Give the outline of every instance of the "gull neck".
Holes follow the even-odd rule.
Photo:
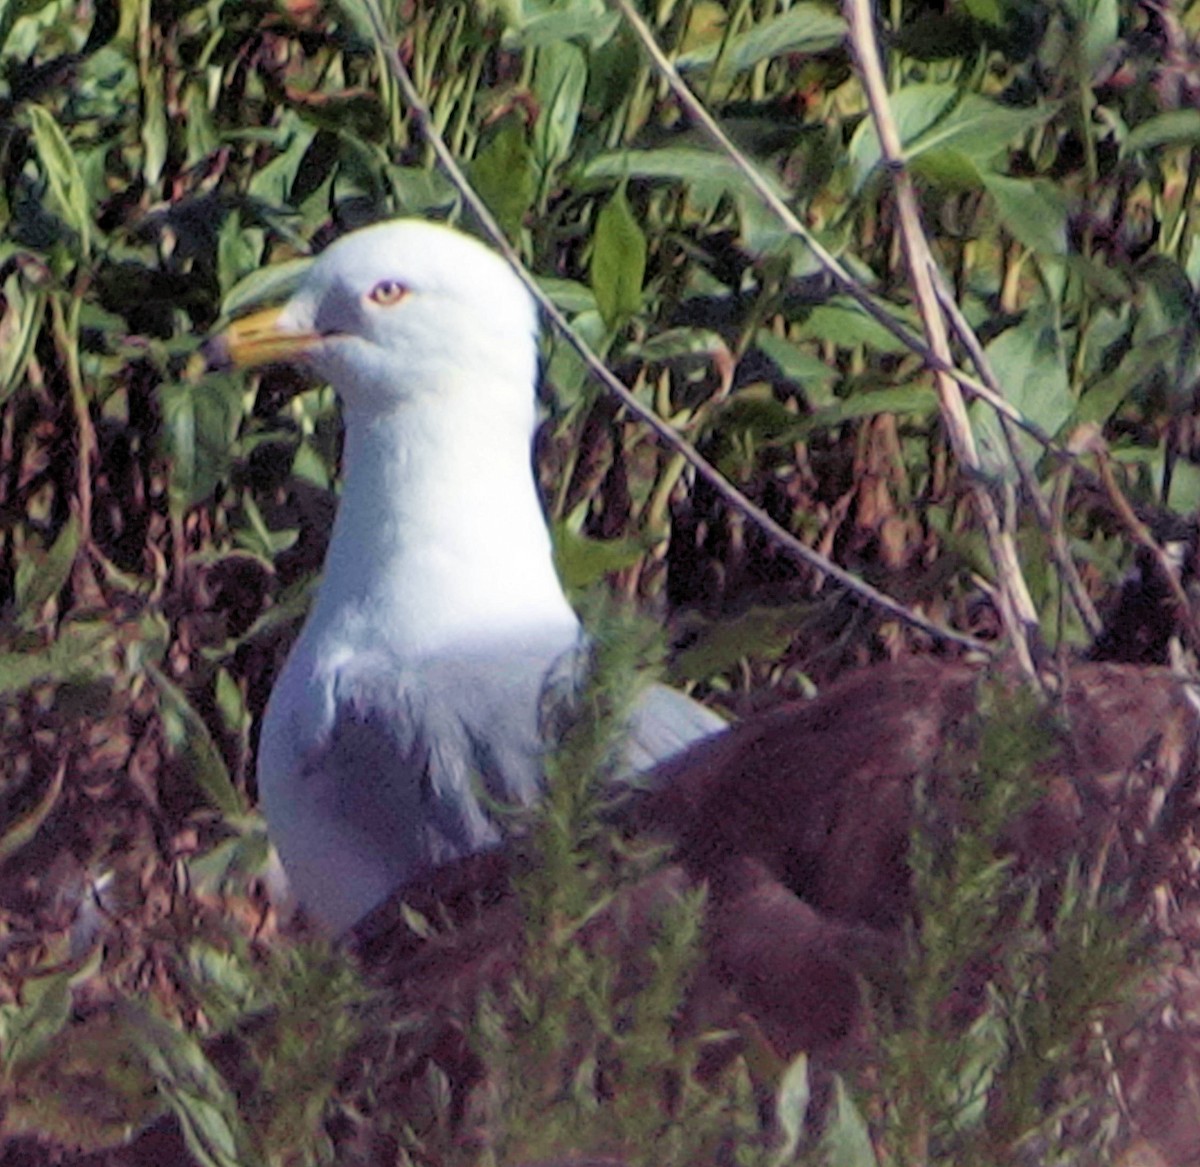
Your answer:
[[[367,650],[385,647],[412,657],[521,639],[552,637],[568,644],[577,634],[579,624],[564,595],[553,565],[551,544],[533,474],[530,452],[533,424],[532,391],[524,417],[504,408],[461,407],[454,385],[385,411],[345,410],[344,486],[318,597],[311,619],[312,635]],[[513,387],[474,383],[468,401],[513,403]]]

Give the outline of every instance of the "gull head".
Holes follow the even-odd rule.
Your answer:
[[[282,362],[305,365],[335,386],[348,413],[383,413],[428,399],[444,410],[462,387],[484,383],[494,398],[498,386],[509,385],[524,398],[517,408],[529,410],[536,371],[536,311],[532,298],[503,259],[472,238],[449,227],[414,219],[384,222],[349,234],[320,253],[288,303],[235,321],[208,351],[210,362],[247,368]]]

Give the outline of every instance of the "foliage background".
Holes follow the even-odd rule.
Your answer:
[[[201,371],[198,344],[225,317],[284,286],[293,261],[354,226],[397,213],[459,218],[461,195],[435,167],[357,8],[310,0],[6,0],[0,11],[0,766],[0,1027],[10,1131],[92,1148],[172,1107],[214,1163],[251,1155],[195,1115],[241,1113],[270,1157],[329,1104],[351,1032],[321,1034],[318,1017],[360,991],[335,959],[287,949],[257,886],[267,850],[253,804],[256,723],[311,591],[335,503],[339,431],[332,394],[276,369],[255,382]],[[992,569],[922,361],[845,298],[680,112],[619,15],[594,0],[495,3],[398,0],[384,14],[436,125],[552,298],[637,395],[687,434],[724,473],[804,541],[937,620],[993,638]],[[1184,528],[1200,497],[1195,438],[1197,248],[1193,245],[1199,121],[1195,6],[1103,0],[895,0],[879,12],[894,113],[906,140],[931,244],[1013,405],[1064,443],[1093,426],[1138,517],[1161,535]],[[546,341],[546,420],[537,449],[565,578],[581,592],[600,582],[668,618],[680,644],[672,679],[736,714],[817,687],[852,665],[938,647],[822,582],[725,507],[589,381],[566,345]],[[645,13],[688,80],[814,233],[889,310],[919,331],[897,242],[894,201],[836,9],[815,3],[664,1]],[[1104,611],[1132,558],[1130,529],[1091,473],[1028,446],[1092,600]],[[281,1106],[296,1059],[259,1050],[259,1093],[277,1100],[251,1115],[198,1039],[226,1029],[230,1018],[287,1001],[273,1034],[307,1033],[316,1089],[300,1116]],[[1090,639],[1046,555],[1046,534],[1023,510],[1013,522],[1049,641],[1078,648]],[[971,415],[995,481],[1016,481],[993,420],[976,406]],[[103,872],[106,942],[100,950],[72,922]],[[118,1021],[129,1001],[156,1002],[133,1027]],[[111,1102],[113,1065],[129,1071],[120,1106]],[[1153,627],[1135,647],[1152,656],[1164,639]],[[138,1076],[150,1049],[156,1090]]]

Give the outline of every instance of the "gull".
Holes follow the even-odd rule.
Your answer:
[[[323,251],[286,304],[235,321],[209,345],[209,362],[249,368],[280,361],[304,365],[332,384],[340,400],[345,431],[343,487],[317,598],[269,698],[260,739],[256,776],[269,832],[298,901],[332,932],[343,933],[407,882],[440,866],[499,846],[505,823],[499,805],[529,806],[540,793],[545,749],[538,717],[546,684],[580,659],[581,626],[557,578],[530,447],[536,423],[537,315],[534,301],[507,263],[483,244],[447,226],[409,218],[354,231]],[[677,691],[656,684],[645,691],[628,726],[625,756],[632,775],[725,728],[723,719]]]

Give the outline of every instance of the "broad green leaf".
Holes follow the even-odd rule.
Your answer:
[[[890,108],[903,146],[913,142],[946,114],[961,93],[956,86],[938,83],[927,83],[908,86],[890,96]],[[851,139],[848,157],[854,177],[853,189],[857,193],[881,159],[879,139],[872,119],[868,115],[860,123]]]
[[[1020,243],[1041,255],[1063,255],[1067,250],[1067,230],[1068,208],[1066,199],[1060,188],[1047,182],[1003,176],[984,169],[981,174],[984,186],[994,200],[1001,221],[1005,227]]]
[[[185,166],[189,168],[197,165],[219,147],[218,131],[208,104],[207,94],[199,85],[190,85],[185,90],[184,99],[186,115],[183,119],[186,145]]]
[[[26,813],[5,824],[0,839],[0,863],[4,863],[35,837],[40,827],[57,804],[62,790],[66,769],[64,764],[55,771],[46,790],[36,804]]]
[[[722,338],[711,330],[696,328],[673,328],[657,334],[645,341],[631,345],[627,351],[645,361],[662,362],[680,361],[689,358],[699,358],[707,362],[724,359],[732,359],[727,346]]]
[[[1004,21],[1005,12],[1003,3],[999,0],[963,0],[962,6],[964,11],[973,19],[997,28],[1001,27]]]
[[[841,424],[850,420],[886,413],[929,413],[937,409],[937,398],[933,389],[923,386],[913,385],[857,393],[824,409],[816,410],[810,417],[797,420],[798,432],[808,432]]]
[[[821,1139],[820,1147],[825,1167],[877,1167],[878,1162],[867,1123],[851,1098],[842,1078],[836,1075],[834,1082],[835,1087],[832,1116],[828,1121]]]
[[[846,26],[842,18],[827,7],[813,3],[802,2],[794,5],[785,12],[761,21],[729,39],[722,57],[722,67],[733,73],[743,72],[761,61],[785,54],[822,53],[838,46],[845,36]],[[720,39],[678,56],[675,63],[682,70],[713,64],[720,50]]]
[[[234,537],[239,546],[251,552],[265,563],[272,564],[277,555],[295,545],[299,532],[292,527],[281,531],[270,531],[255,500],[249,490],[242,493],[242,505],[247,524],[235,530]],[[300,450],[312,448],[302,443]]]
[[[212,806],[228,815],[242,815],[245,810],[241,795],[231,781],[228,771],[206,725],[182,691],[157,666],[149,665],[147,672],[160,696],[160,710],[166,739],[174,754],[186,767],[190,777]]]
[[[592,242],[590,281],[601,314],[607,326],[612,329],[639,310],[646,262],[646,239],[628,204],[623,187],[618,189],[598,215]]]
[[[91,209],[85,180],[79,166],[78,158],[55,118],[49,111],[38,105],[28,105],[27,111],[31,124],[35,145],[59,213],[67,224],[78,236],[81,255],[87,258],[91,249]]]
[[[0,403],[7,399],[23,378],[43,319],[46,300],[43,291],[29,287],[18,269],[5,280],[2,289],[4,305],[0,319]]]
[[[202,894],[217,894],[240,883],[243,888],[250,878],[261,876],[267,868],[270,856],[270,847],[265,827],[260,820],[256,826],[245,829],[233,837],[223,841],[211,849],[188,859],[186,863],[191,885]],[[233,820],[228,817],[223,822],[227,827]]]
[[[675,181],[717,193],[749,189],[746,178],[731,160],[722,154],[700,148],[676,146],[647,150],[622,150],[600,155],[585,166],[581,176],[586,180],[617,180],[637,178]],[[786,200],[787,195],[777,179],[760,169],[759,173],[774,191]]]
[[[532,6],[513,3],[505,38],[527,48],[538,48],[568,41],[587,44],[593,51],[608,43],[621,24],[621,17],[600,0],[569,0],[537,10],[530,10]]]
[[[470,167],[470,176],[473,184],[510,239],[519,237],[526,215],[536,199],[537,186],[532,153],[527,142],[524,119],[517,114],[507,116],[476,155]]]
[[[686,648],[674,654],[670,666],[670,678],[676,684],[704,681],[733,669],[748,658],[772,661],[782,657],[792,642],[796,629],[802,625],[805,612],[801,605],[774,608],[754,607],[743,613],[705,622]]]
[[[577,404],[582,397],[590,375],[581,358],[570,343],[556,335],[553,339],[551,351],[546,371],[546,381],[553,389],[560,405],[565,409]],[[610,335],[599,310],[593,308],[581,312],[572,319],[572,327],[585,341],[593,351],[602,356],[606,341]]]
[[[71,974],[66,971],[25,980],[21,988],[20,1001],[0,1005],[0,1044],[5,1080],[10,1082],[22,1066],[37,1059],[68,1023],[71,1007]]]
[[[784,1074],[777,1093],[775,1109],[782,1139],[772,1158],[773,1167],[783,1167],[793,1161],[802,1136],[810,1102],[809,1064],[807,1056],[802,1053],[791,1062]]]
[[[44,648],[0,653],[0,694],[12,695],[41,683],[85,682],[110,675],[111,665],[109,653],[114,641],[114,625],[103,621],[71,621],[62,625],[56,639]]]
[[[252,308],[283,300],[295,291],[312,262],[312,258],[304,257],[257,267],[238,280],[222,300],[222,315],[227,318],[236,316]]]
[[[72,514],[49,549],[41,555],[27,553],[18,564],[16,575],[16,596],[18,616],[28,627],[37,622],[43,606],[65,586],[77,557],[81,534],[79,520]]]
[[[1086,389],[1065,428],[1069,431],[1084,423],[1106,424],[1119,407],[1157,372],[1166,368],[1178,349],[1178,337],[1173,333],[1166,333],[1142,343],[1132,346],[1118,367]]]
[[[957,154],[962,160],[954,164],[954,173],[961,181],[971,165],[978,170],[989,169],[996,155],[1023,133],[1044,121],[1054,111],[1048,108],[1033,110],[1008,107],[974,93],[961,94],[955,86],[940,83],[908,86],[891,97],[891,108],[900,134],[906,160],[913,165],[925,155],[947,152],[941,166],[948,167]],[[850,155],[855,177],[854,190],[858,191],[880,161],[881,152],[874,124],[866,118],[851,140]],[[934,171],[938,163],[934,159],[929,164]]]
[[[633,565],[645,554],[646,548],[640,541],[633,539],[605,540],[591,539],[579,531],[579,515],[554,524],[553,538],[555,566],[566,588],[573,591],[583,590],[596,583],[607,575]]]
[[[1122,154],[1126,156],[1137,151],[1153,149],[1163,145],[1200,144],[1200,110],[1189,108],[1168,111],[1148,119],[1137,126],[1128,134],[1122,144]]]
[[[540,288],[563,313],[574,314],[596,310],[596,302],[594,294],[589,287],[577,281],[545,276],[537,276],[537,282]]]
[[[1050,112],[1004,106],[979,94],[967,93],[945,116],[906,145],[906,155],[911,159],[931,150],[950,148],[958,150],[982,167],[1019,136],[1050,116]]]
[[[833,404],[830,389],[831,382],[839,376],[838,370],[829,366],[826,362],[766,329],[759,329],[755,339],[756,347],[775,364],[785,378],[801,387],[809,404],[815,408]]]
[[[216,1068],[206,1056],[197,1038],[189,1033],[154,1016],[145,1008],[128,1000],[123,1008],[126,1023],[150,1069],[161,1095],[179,1121],[188,1149],[202,1167],[259,1167],[261,1160],[252,1152],[253,1142],[240,1117],[236,1098]]]
[[[980,168],[966,153],[952,147],[941,147],[917,154],[908,162],[912,172],[929,185],[949,193],[956,193],[978,188],[981,182]]]
[[[1079,32],[1085,65],[1089,73],[1094,73],[1102,65],[1107,54],[1117,41],[1119,29],[1119,13],[1118,0],[1068,0],[1067,7],[1075,15]]]
[[[269,204],[279,206],[286,205],[289,194],[296,185],[299,170],[303,164],[311,144],[318,131],[318,126],[312,122],[303,120],[294,112],[290,110],[284,113],[277,134],[277,140],[283,147],[267,164],[254,172],[249,184],[249,194]]]
[[[1055,321],[1049,312],[1033,310],[1016,326],[1005,331],[987,345],[986,352],[1007,401],[1048,437],[1056,435],[1072,413],[1075,403],[1070,388],[1063,342]],[[969,410],[985,472],[999,477],[1015,479],[1016,471],[995,412],[983,402],[974,402]],[[1014,430],[1015,441],[1028,459],[1036,460],[1042,452],[1042,446],[1030,435]]]
[[[233,377],[213,374],[204,378],[199,384],[167,383],[160,388],[164,440],[171,459],[170,482],[173,497],[186,509],[208,498],[228,473],[230,448],[236,436],[243,414],[243,394]]]
[[[271,265],[263,266],[264,248],[264,231],[260,228],[250,226],[244,223],[240,214],[235,213],[228,216],[220,227],[217,244],[218,276],[221,288],[236,288],[245,280],[250,280],[257,276],[262,277],[269,281],[285,279],[288,264],[279,265],[286,271],[275,277],[270,274]],[[226,305],[224,311],[229,312],[233,310]]]
[[[577,125],[588,76],[587,59],[582,48],[568,42],[560,41],[537,49],[534,77],[534,91],[540,106],[540,114],[535,124],[533,136],[535,155],[547,175],[568,158],[573,150]]]
[[[140,122],[140,133],[144,151],[142,175],[147,187],[152,190],[157,186],[165,164],[168,147],[168,126],[163,93],[164,83],[164,69],[159,66],[152,66],[141,88],[143,110]]]
[[[847,300],[829,302],[814,309],[795,331],[798,340],[810,339],[830,343],[840,348],[851,349],[862,346],[881,352],[900,354],[908,351],[904,343],[881,324],[867,314],[856,304]]]
[[[54,0],[7,0],[0,8],[0,48],[4,48],[10,33],[20,19],[35,15],[50,4]],[[15,60],[24,55],[18,46],[17,52],[12,55],[11,59]]]

